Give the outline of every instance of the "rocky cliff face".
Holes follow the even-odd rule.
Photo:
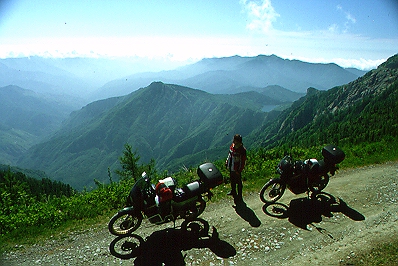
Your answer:
[[[333,112],[338,109],[346,108],[367,96],[375,96],[379,95],[383,92],[393,83],[398,80],[398,54],[390,58],[376,69],[369,72],[365,75],[350,83],[346,85],[340,86],[341,89],[336,92],[336,98],[332,101],[328,107],[329,110]]]

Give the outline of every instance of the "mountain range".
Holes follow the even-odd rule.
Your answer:
[[[58,101],[63,101],[83,106],[93,101],[113,97],[126,95],[155,81],[160,81],[171,84],[176,84],[202,90],[210,93],[229,94],[251,91],[257,91],[268,86],[278,85],[294,92],[304,93],[308,87],[312,87],[323,90],[352,81],[367,72],[350,68],[345,69],[335,64],[310,63],[294,60],[283,59],[274,55],[260,55],[255,57],[242,57],[238,56],[219,58],[207,58],[194,63],[171,70],[156,72],[145,72],[139,71],[149,64],[158,64],[158,69],[163,65],[159,62],[145,62],[138,58],[47,58],[37,57],[0,59],[0,87],[14,85],[40,93],[44,93],[58,97]]]
[[[338,69],[337,73],[344,73],[340,78],[336,78],[331,88],[350,76],[352,81],[363,73],[357,70],[341,68],[333,64],[312,64],[281,59],[274,56],[259,56],[251,58],[234,57],[219,59],[206,59],[192,65],[172,71],[142,74],[140,79],[147,74],[150,86],[138,88],[134,85],[120,86],[114,85],[122,80],[114,80],[112,87],[130,92],[122,96],[106,98],[92,102],[78,109],[56,101],[52,98],[52,102],[65,107],[55,111],[50,107],[40,108],[59,118],[50,128],[43,130],[47,134],[34,136],[33,140],[30,132],[16,126],[4,125],[2,119],[0,123],[0,134],[9,134],[14,137],[16,133],[11,130],[19,130],[20,139],[7,138],[6,144],[0,142],[0,148],[7,147],[22,143],[25,138],[26,143],[11,160],[7,161],[7,148],[0,159],[5,163],[16,164],[21,167],[43,170],[54,179],[70,184],[76,188],[92,187],[94,178],[105,183],[108,179],[108,167],[112,170],[118,168],[118,157],[122,155],[124,144],[129,143],[139,154],[143,163],[155,158],[157,168],[175,171],[182,167],[194,165],[204,160],[222,159],[234,133],[238,132],[244,135],[248,147],[273,142],[268,139],[270,127],[275,131],[276,121],[280,121],[280,113],[294,102],[292,109],[309,97],[300,98],[306,93],[289,90],[277,85],[261,86],[252,80],[261,78],[261,72],[265,76],[279,68],[289,73],[283,65],[296,65],[296,73],[289,77],[285,76],[284,80],[294,80],[304,68],[319,76],[323,73],[324,84],[330,84],[326,69],[330,70],[329,74]],[[328,85],[321,85],[315,77],[313,82],[304,81],[300,84],[313,84],[319,88],[304,91],[310,95],[326,91]],[[179,74],[180,79],[173,83],[154,81],[153,75],[165,75],[171,79]],[[179,84],[187,81],[205,84],[211,92]],[[25,93],[34,93],[15,86],[6,86],[0,90],[6,88]],[[20,104],[24,103],[24,96],[21,92],[18,97]],[[42,123],[32,123],[43,129]],[[208,76],[200,82],[200,75]],[[227,82],[221,77],[228,77],[231,82]],[[245,83],[237,77],[246,77]],[[310,79],[306,72],[306,77],[301,80]],[[274,67],[265,65],[275,63]]]
[[[46,140],[54,134],[59,135],[58,129],[62,133],[70,132],[71,128],[79,126],[84,126],[84,123],[96,118],[118,103],[118,101],[125,97],[116,97],[98,101],[92,103],[79,110],[62,101],[58,101],[50,96],[10,85],[0,89],[0,95],[2,102],[0,109],[2,117],[0,121],[0,163],[6,164],[15,165],[20,157],[33,145]],[[264,111],[271,110],[275,108],[284,108],[296,99],[304,95],[292,92],[278,86],[270,86],[258,92],[247,92],[234,95],[218,95],[217,97],[225,102],[229,99],[242,108],[248,108],[257,111]]]
[[[244,57],[236,56],[225,58],[211,58],[203,59],[199,62],[178,68],[174,70],[151,73],[140,73],[128,76],[118,80],[111,81],[93,93],[92,98],[106,98],[114,96],[124,95],[131,91],[131,88],[139,88],[145,86],[153,81],[162,81],[166,83],[176,84],[202,90],[214,94],[230,94],[249,91],[257,91],[268,86],[277,85],[298,93],[305,93],[308,87],[313,87],[323,91],[335,86],[345,84],[359,77],[367,72],[356,69],[345,69],[335,64],[320,64],[303,62],[298,60],[293,60],[283,59],[274,55],[268,56],[260,55],[255,57]]]
[[[35,169],[39,167],[58,179],[75,187],[89,186],[94,178],[103,181],[107,180],[108,168],[115,170],[118,166],[118,158],[122,153],[125,143],[129,144],[136,150],[143,162],[148,162],[154,158],[159,169],[177,170],[184,165],[189,166],[205,159],[216,159],[231,139],[232,135],[236,132],[246,135],[273,117],[271,113],[261,111],[264,105],[277,105],[282,103],[257,92],[251,92],[229,95],[217,95],[186,87],[158,82],[154,82],[147,87],[138,90],[126,96],[107,99],[94,102],[75,112],[64,123],[63,127],[49,140],[32,147],[17,164],[24,167]]]

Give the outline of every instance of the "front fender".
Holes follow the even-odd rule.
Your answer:
[[[129,206],[127,207],[126,207],[118,211],[118,214],[123,213],[133,213],[135,212],[135,208],[133,206]]]
[[[282,176],[280,177],[278,177],[269,179],[269,181],[265,184],[271,184],[280,182],[281,184],[282,180]]]

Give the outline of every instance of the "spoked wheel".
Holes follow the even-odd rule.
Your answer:
[[[260,192],[260,198],[262,202],[267,203],[273,203],[277,201],[277,200],[281,198],[286,188],[286,185],[282,184],[279,179],[272,179],[266,183],[263,187]]]
[[[108,225],[108,228],[110,232],[114,235],[119,236],[123,236],[128,235],[135,231],[141,225],[142,219],[142,215],[138,214],[136,214],[131,210],[125,210],[127,211],[122,211],[113,216],[110,221]]]
[[[200,237],[208,236],[209,230],[209,226],[208,222],[200,218],[197,218],[193,220],[185,220],[181,225],[181,230],[185,231],[186,232],[196,233]]]
[[[129,235],[125,236],[120,236],[114,239],[111,243],[109,249],[111,254],[116,257],[122,259],[130,259],[139,256],[141,251],[141,246],[144,242],[143,238],[138,235],[134,234]]]
[[[338,200],[333,196],[330,194],[324,192],[321,192],[317,193],[313,193],[312,197],[310,197],[314,200],[315,200],[324,206],[325,206],[331,210],[339,210],[340,206],[340,200]]]
[[[186,210],[184,214],[181,215],[182,218],[186,220],[193,220],[197,218],[200,214],[202,214],[206,206],[206,202],[201,198],[195,201],[195,205]]]
[[[284,205],[286,204],[276,203],[272,203],[270,204],[266,204],[263,206],[263,210],[267,215],[278,218],[287,218],[288,216],[288,206]]]
[[[324,175],[318,177],[316,181],[311,183],[309,183],[309,187],[310,191],[314,193],[318,193],[322,191],[327,185],[329,181],[329,176],[328,174],[324,174]]]

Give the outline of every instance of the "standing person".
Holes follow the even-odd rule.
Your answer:
[[[228,193],[228,195],[233,195],[235,203],[243,200],[242,195],[242,190],[243,186],[242,181],[241,174],[245,166],[246,158],[247,160],[246,153],[246,149],[242,142],[242,137],[239,133],[233,136],[233,141],[230,147],[227,159],[225,163],[226,167],[230,172],[231,192]]]

